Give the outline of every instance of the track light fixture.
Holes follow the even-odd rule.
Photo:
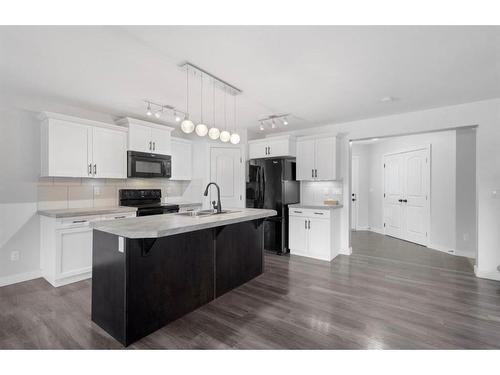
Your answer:
[[[286,114],[281,114],[277,115],[273,114],[259,120],[258,120],[260,124],[259,127],[260,131],[264,131],[266,126],[266,122],[270,122],[270,125],[271,129],[275,129],[279,127],[278,126],[277,120],[279,120],[282,125],[286,126],[289,124],[288,117],[291,115],[288,113]]]
[[[157,103],[147,100],[144,102],[147,104],[146,115],[149,117],[153,116],[153,113],[156,119],[160,119],[165,112],[171,113],[175,121],[175,122],[179,122],[182,118],[178,115],[185,113],[170,105],[163,104]]]

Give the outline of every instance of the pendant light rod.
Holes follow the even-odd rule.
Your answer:
[[[221,86],[229,90],[229,93],[234,96],[242,94],[242,90],[229,83],[218,77],[195,65],[187,61],[180,64],[179,67],[182,69],[186,69],[187,74],[191,70],[200,74],[208,76],[211,78]]]
[[[257,120],[260,122],[272,120],[282,119],[283,118],[289,117],[292,115],[289,113],[285,113],[287,114],[271,115],[270,115],[264,118]]]
[[[171,105],[158,103],[150,100],[144,100],[144,104],[145,102],[147,105],[147,109],[152,111],[152,107],[156,107],[159,111],[167,110],[170,111],[184,115],[188,114],[187,113]]]

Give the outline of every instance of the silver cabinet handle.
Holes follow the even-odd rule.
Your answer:
[[[155,149],[155,142],[153,142],[153,152]]]
[[[152,148],[152,141],[150,141],[149,144],[149,149],[151,152]]]
[[[94,175],[98,174],[97,173],[97,168],[95,163],[94,165]]]
[[[73,220],[72,223],[83,223],[87,222],[87,220]]]
[[[126,216],[115,216],[114,219],[117,219],[126,218]]]
[[[312,169],[312,176],[314,179],[314,169]]]
[[[308,229],[310,229],[310,220],[308,220]]]
[[[292,211],[295,213],[302,213],[302,211]]]
[[[269,155],[271,155],[271,147],[269,145]]]
[[[315,169],[315,177],[319,177],[317,175],[317,169]]]
[[[305,220],[305,229],[307,229],[307,220]]]
[[[324,215],[324,213],[320,212],[314,212],[314,214],[319,215]]]
[[[92,164],[91,162],[88,166],[88,175],[92,175]]]

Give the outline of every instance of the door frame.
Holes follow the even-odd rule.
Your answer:
[[[431,156],[432,155],[431,151],[432,145],[430,144],[425,144],[421,146],[410,147],[395,151],[383,154],[381,163],[382,169],[383,192],[384,196],[383,199],[385,199],[385,172],[384,163],[387,156],[402,154],[415,151],[425,150],[427,155],[428,161],[428,168],[427,172],[428,176],[426,183],[427,193],[427,204],[428,208],[427,209],[426,232],[428,233],[424,246],[428,247],[430,242],[431,212],[431,167],[432,163]],[[382,207],[382,215],[383,223],[387,222],[386,221],[386,215],[385,204],[383,200]],[[384,235],[386,235],[386,228],[384,224],[383,231]],[[397,238],[403,240],[405,239],[399,238]]]
[[[359,224],[359,167],[360,159],[359,155],[352,155],[351,162],[351,173],[350,175],[351,179],[350,183],[351,187],[350,198],[351,211],[350,230],[358,230]],[[352,196],[354,188],[352,181],[353,177],[353,170],[354,160],[357,160],[358,169],[357,172],[357,190],[356,203],[357,204],[353,205],[352,200]],[[352,217],[355,217],[354,229],[352,226]]]

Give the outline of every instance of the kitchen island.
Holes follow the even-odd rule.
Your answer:
[[[153,332],[170,322],[203,305],[259,275],[263,272],[263,219],[277,214],[275,210],[253,209],[230,210],[224,213],[201,216],[192,216],[180,213],[132,218],[93,224],[92,297],[92,320],[125,346]]]

